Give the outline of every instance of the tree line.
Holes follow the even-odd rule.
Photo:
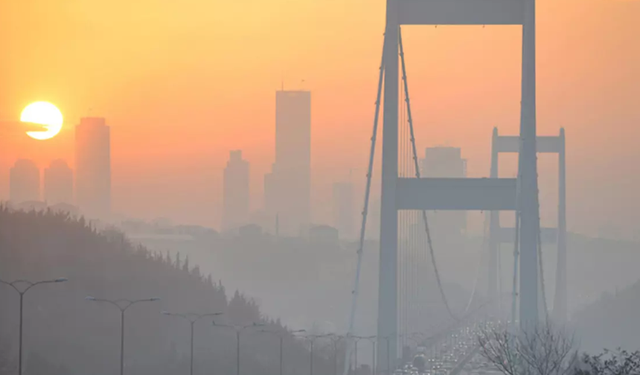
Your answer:
[[[70,281],[61,285],[36,287],[24,297],[24,330],[25,374],[33,375],[112,374],[117,372],[119,364],[119,312],[111,306],[89,302],[83,298],[88,295],[106,299],[159,297],[158,303],[136,305],[127,311],[125,367],[128,373],[168,375],[188,373],[189,323],[159,314],[163,310],[179,313],[222,313],[216,320],[217,324],[242,325],[260,323],[263,329],[284,334],[285,374],[309,373],[309,352],[304,340],[286,332],[290,330],[278,320],[264,315],[256,302],[237,291],[230,294],[214,275],[203,275],[198,267],[179,254],[173,257],[133,244],[120,232],[114,229],[98,230],[83,218],[49,211],[15,211],[0,206],[0,279],[7,281],[19,279],[37,280],[65,277]],[[211,320],[204,319],[196,324],[195,341],[195,374],[234,374],[236,349],[234,331],[213,326]],[[243,374],[275,375],[279,373],[277,336],[249,329],[243,332],[241,350]],[[9,375],[16,366],[18,323],[18,293],[0,284],[0,373]],[[333,374],[333,352],[329,343],[316,343],[314,354],[314,375]]]

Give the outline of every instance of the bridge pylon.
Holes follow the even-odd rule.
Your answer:
[[[558,136],[537,136],[537,153],[547,153],[558,154],[558,211],[557,228],[540,228],[540,243],[545,244],[556,244],[557,250],[556,282],[552,318],[558,322],[565,322],[567,317],[566,304],[567,295],[566,264],[566,175],[565,130],[561,128]],[[501,244],[513,244],[515,240],[515,228],[501,227],[499,211],[489,211],[486,218],[489,222],[489,256],[488,279],[488,294],[491,300],[498,301],[498,255]],[[494,127],[492,135],[491,164],[490,177],[497,178],[499,174],[499,154],[504,153],[519,153],[519,136],[502,136],[498,134],[498,129]]]
[[[535,45],[535,0],[387,0],[385,36],[383,51],[384,83],[382,162],[378,320],[378,337],[390,339],[389,352],[381,345],[378,352],[379,369],[387,369],[387,360],[396,363],[398,356],[398,271],[398,210],[516,210],[520,219],[520,318],[521,324],[538,321],[538,262],[537,243],[539,228],[538,194],[536,156]],[[523,25],[520,146],[518,179],[479,179],[399,178],[398,169],[399,63],[399,28],[403,25]]]

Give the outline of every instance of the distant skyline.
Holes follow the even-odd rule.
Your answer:
[[[251,163],[252,209],[262,206],[262,178],[274,161],[274,125],[273,90],[280,88],[284,78],[285,89],[305,88],[314,92],[311,158],[314,222],[330,224],[332,185],[353,168],[356,191],[363,185],[384,22],[384,0],[274,2],[253,4],[255,12],[243,12],[243,4],[189,0],[163,3],[142,0],[133,7],[149,15],[142,30],[124,0],[101,3],[37,0],[0,3],[0,79],[0,120],[14,120],[31,101],[48,100],[60,106],[69,127],[87,115],[107,117],[112,128],[113,156],[113,210],[141,218],[170,217],[175,221],[219,227],[222,213],[222,172],[228,151],[240,148]],[[640,9],[639,1],[589,0],[539,0],[538,5],[538,134],[556,134],[560,126],[567,129],[568,230],[593,235],[612,232],[631,239],[640,222],[640,206],[635,191],[640,182],[637,170],[640,111],[636,101],[640,94],[640,49],[635,38],[640,30],[634,16]],[[491,129],[496,125],[502,134],[515,134],[518,128],[519,76],[519,28],[509,27],[407,27],[404,35],[418,148],[446,144],[462,147],[470,176],[488,176]],[[555,218],[557,172],[554,160],[541,157],[540,180],[543,224],[553,225]],[[0,197],[8,198],[8,170],[17,158],[30,157],[43,169],[52,159],[23,155],[21,151],[1,150]],[[507,157],[505,174],[513,174],[515,163]]]
[[[250,183],[249,179],[250,173],[250,163],[242,158],[242,150],[232,150],[229,155],[229,159],[224,170],[223,203],[223,215],[221,228],[223,231],[236,230],[249,223],[250,188]]]

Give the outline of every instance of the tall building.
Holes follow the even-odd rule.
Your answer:
[[[333,215],[334,227],[338,229],[340,237],[344,239],[351,239],[355,238],[356,234],[354,230],[355,226],[355,210],[353,186],[351,182],[341,182],[333,184]]]
[[[76,126],[75,133],[76,181],[76,202],[81,212],[91,218],[105,219],[109,216],[111,209],[111,170],[110,147],[110,129],[107,125],[104,118],[89,117],[81,119],[80,124]]]
[[[298,235],[308,231],[310,220],[310,163],[311,129],[311,93],[307,91],[283,91],[276,91],[276,157],[271,174],[265,177],[265,207],[271,217],[278,217],[279,232],[285,235]]]
[[[73,202],[73,173],[64,160],[59,159],[51,162],[50,166],[44,170],[44,199],[48,204],[53,205],[61,203],[72,204]]]
[[[40,170],[32,160],[24,159],[18,159],[10,170],[10,201],[17,204],[25,202],[36,201],[40,201]]]
[[[242,150],[230,151],[230,157],[224,170],[223,193],[223,230],[227,231],[238,228],[248,223],[249,215],[249,163],[242,159]]]
[[[425,177],[446,178],[463,178],[467,176],[467,170],[466,159],[461,158],[461,149],[453,147],[434,147],[425,149],[425,158],[421,160],[421,175]],[[466,211],[441,211],[434,215],[430,215],[430,221],[434,223],[437,228],[432,232],[437,233],[442,233],[441,237],[458,237],[466,232],[467,222],[467,215]]]

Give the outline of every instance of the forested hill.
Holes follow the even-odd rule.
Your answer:
[[[125,348],[125,364],[128,374],[174,375],[188,372],[189,323],[180,319],[161,315],[162,310],[179,313],[224,313],[215,323],[243,325],[258,322],[266,325],[261,329],[284,332],[285,328],[276,321],[265,318],[257,305],[236,291],[230,299],[222,283],[213,275],[202,275],[197,267],[191,267],[187,260],[149,252],[146,248],[132,245],[117,231],[96,232],[83,220],[49,212],[16,212],[0,207],[0,279],[6,281],[19,279],[38,280],[66,277],[70,280],[66,283],[37,285],[24,296],[24,345],[26,374],[38,374],[45,367],[48,375],[93,374],[97,375],[118,373],[119,364],[120,312],[112,305],[84,300],[87,295],[110,299],[159,297],[161,301],[137,304],[126,311]],[[235,373],[235,332],[223,327],[213,327],[211,318],[197,322],[195,338],[195,374],[215,373],[226,374]],[[242,374],[278,374],[277,337],[250,328],[242,333]],[[7,285],[0,285],[0,368],[12,367],[17,349],[18,327],[18,294]],[[285,344],[285,374],[308,372],[308,354],[302,341],[287,334]],[[316,352],[314,371],[317,375],[333,371],[333,356],[320,346]]]
[[[615,293],[605,293],[595,302],[573,316],[573,325],[576,329],[583,349],[588,351],[595,352],[605,349],[613,349],[620,347],[631,351],[640,349],[640,325],[638,321],[640,314],[640,281]]]

